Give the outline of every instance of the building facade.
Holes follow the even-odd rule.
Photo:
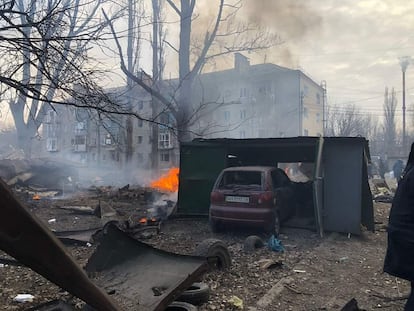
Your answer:
[[[295,137],[300,136],[316,136],[323,135],[324,121],[325,91],[324,87],[316,83],[301,71],[286,68],[271,64],[250,65],[249,60],[237,52],[235,58],[235,65],[233,69],[202,74],[196,84],[194,102],[205,102],[205,108],[200,113],[198,128],[205,138],[217,138],[221,137],[238,138]]]
[[[137,85],[131,91],[121,88],[108,91],[109,96],[120,106],[130,105],[132,112],[141,118],[135,116],[109,115],[100,114],[96,111],[88,109],[61,105],[49,108],[43,123],[41,144],[43,145],[41,156],[45,156],[63,159],[76,163],[99,168],[104,167],[118,169],[126,167],[127,136],[126,131],[127,118],[130,118],[132,130],[131,138],[132,146],[131,158],[127,168],[136,169],[150,169],[154,167],[162,170],[176,165],[174,152],[177,148],[177,143],[174,143],[174,136],[171,132],[171,127],[167,126],[171,121],[167,114],[163,113],[158,109],[153,109],[153,102],[151,96]],[[149,122],[158,114],[159,123]],[[156,135],[155,142],[152,138]]]
[[[204,138],[255,138],[313,136],[323,135],[324,125],[325,88],[314,81],[301,71],[289,69],[272,64],[250,65],[249,60],[239,53],[235,53],[234,69],[201,74],[194,82],[192,93],[194,113],[197,115],[190,131]],[[127,140],[126,127],[128,117],[119,115],[103,116],[94,111],[66,106],[61,106],[48,110],[43,127],[43,141],[46,154],[91,166],[124,168],[126,161]],[[109,96],[120,105],[128,105],[133,112],[142,118],[131,117],[132,131],[129,136],[132,146],[131,158],[129,162],[133,169],[153,169],[161,171],[179,165],[179,144],[173,130],[175,122],[173,115],[138,85],[131,89],[123,88],[108,91]],[[178,85],[176,80],[165,81],[165,85]],[[164,93],[168,94],[169,88],[165,87]]]

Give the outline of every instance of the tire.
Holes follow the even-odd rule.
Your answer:
[[[190,303],[194,305],[200,305],[208,301],[210,297],[210,290],[209,286],[205,283],[199,282],[195,282],[197,283],[194,283],[186,290],[175,300],[179,301],[186,302]]]
[[[206,257],[209,263],[211,269],[215,269],[224,270],[228,269],[231,265],[231,257],[227,247],[221,240],[212,238],[208,239],[202,241],[196,248],[193,255],[204,257]]]
[[[255,235],[251,235],[246,238],[244,242],[244,251],[247,252],[254,252],[255,250],[264,246],[264,242],[263,241],[260,237]]]
[[[174,301],[164,310],[167,311],[197,311],[198,309],[197,307],[189,303],[185,302],[178,301]]]

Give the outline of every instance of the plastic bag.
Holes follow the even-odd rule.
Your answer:
[[[281,241],[277,239],[274,235],[272,235],[269,240],[267,244],[268,244],[268,248],[273,251],[280,252],[284,252],[285,250],[284,246],[283,246]]]

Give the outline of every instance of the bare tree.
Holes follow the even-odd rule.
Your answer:
[[[228,3],[224,0],[217,0],[217,11],[212,26],[206,29],[202,41],[192,41],[192,30],[196,21],[195,14],[196,0],[180,0],[179,5],[171,0],[166,1],[179,18],[179,47],[175,48],[172,44],[168,43],[178,54],[178,61],[179,75],[172,94],[168,94],[162,89],[155,88],[144,83],[141,77],[129,71],[124,61],[123,50],[112,22],[110,25],[117,44],[121,62],[121,68],[123,72],[155,97],[174,117],[177,134],[179,141],[187,141],[191,139],[191,126],[195,121],[197,108],[194,108],[191,101],[192,97],[192,86],[196,77],[201,71],[206,62],[210,61],[219,56],[238,51],[252,51],[266,49],[280,42],[277,37],[252,24],[237,23],[235,17],[241,6],[241,1],[234,4]],[[191,45],[196,42],[196,46]],[[192,55],[192,51],[197,52]]]
[[[373,121],[371,115],[362,113],[360,109],[356,108],[355,105],[348,105],[344,107],[335,106],[330,108],[328,105],[327,114],[327,123],[326,136],[338,136],[351,137],[358,136],[369,137],[373,129]]]
[[[160,92],[160,89],[165,62],[164,53],[164,45],[166,32],[165,31],[162,23],[163,19],[162,12],[162,2],[159,0],[152,0],[152,41],[151,39],[152,47],[152,72],[153,88]],[[158,166],[158,146],[159,126],[153,123],[152,128],[151,152],[152,156],[151,165],[152,169],[157,170]],[[160,113],[159,108],[161,106],[159,100],[154,96],[152,96],[152,116],[155,121]]]
[[[35,136],[44,118],[47,106],[53,103],[66,104],[69,97],[74,105],[90,107],[99,104],[103,110],[112,110],[104,103],[105,97],[102,91],[94,82],[95,75],[99,74],[99,70],[93,70],[87,67],[88,61],[87,51],[92,42],[98,42],[105,29],[106,23],[101,21],[98,16],[100,7],[106,0],[93,1],[89,0],[50,0],[46,1],[24,0],[14,0],[0,4],[0,56],[2,60],[0,67],[0,94],[2,100],[7,100],[17,129],[19,146],[25,151],[26,156],[30,157],[31,151],[31,141]],[[83,95],[92,97],[87,100],[82,100]],[[78,86],[75,93],[74,85]]]
[[[383,107],[384,111],[384,116],[383,131],[385,152],[388,154],[391,154],[390,150],[395,149],[397,136],[396,129],[395,114],[397,103],[396,95],[393,87],[390,95],[386,86],[384,97],[384,103]]]

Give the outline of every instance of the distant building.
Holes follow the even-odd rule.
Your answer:
[[[124,167],[126,147],[126,116],[114,114],[110,116],[100,114],[96,111],[72,106],[57,105],[47,110],[42,129],[43,156],[55,157],[86,165],[90,167]],[[131,90],[120,88],[108,91],[109,96],[119,105],[126,105],[131,104],[133,112],[142,117],[142,119],[131,117],[132,123],[132,154],[130,165],[134,168],[150,169],[153,165],[153,123],[146,121],[152,119],[154,111],[151,96],[140,87],[136,86]],[[155,125],[157,129],[156,153],[158,153],[155,166],[161,169],[176,165],[177,156],[174,156],[173,152],[177,145],[169,127],[162,125]],[[171,121],[168,114],[159,112],[158,122],[168,125]]]
[[[314,136],[323,135],[324,93],[324,88],[299,70],[294,70],[271,64],[250,65],[249,60],[239,53],[235,53],[235,65],[233,69],[202,74],[196,83],[193,93],[195,103],[204,102],[206,107],[199,112],[198,131],[202,132],[206,138],[216,138],[220,137],[237,138],[293,137],[300,136]]]
[[[225,70],[202,74],[197,77],[193,86],[193,108],[197,117],[191,129],[195,133],[204,138],[256,138],[279,137],[314,136],[323,135],[325,89],[299,70],[294,70],[271,64],[250,65],[249,60],[240,53],[236,53],[234,69]],[[93,166],[124,167],[126,148],[126,117],[121,115],[103,116],[94,111],[68,106],[58,106],[48,111],[43,126],[42,140],[44,144],[44,152],[50,155]],[[173,115],[138,85],[129,90],[125,87],[107,91],[109,96],[120,105],[131,105],[132,111],[141,116],[144,120],[133,117],[132,146],[132,156],[130,164],[135,168],[149,169],[153,168],[161,170],[179,165],[179,145],[173,129],[175,123]],[[166,85],[177,85],[177,80],[167,80],[163,85],[165,95],[171,91]],[[172,94],[177,92],[172,86]],[[147,122],[155,119],[157,123]]]

